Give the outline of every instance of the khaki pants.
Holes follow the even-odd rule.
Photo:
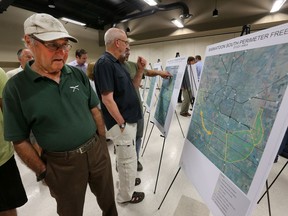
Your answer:
[[[191,91],[187,89],[182,89],[183,98],[184,98],[183,102],[182,102],[180,114],[183,114],[188,113],[189,107],[191,103],[192,98],[190,98],[192,95]]]
[[[136,142],[135,143],[137,124],[131,124],[127,123],[125,128],[123,132],[122,132],[117,124],[112,127],[109,131],[110,134],[116,149],[117,164],[119,179],[119,187],[118,192],[116,197],[116,201],[120,203],[126,202],[131,200],[134,191],[136,174],[137,174],[137,167],[136,146],[135,148]]]

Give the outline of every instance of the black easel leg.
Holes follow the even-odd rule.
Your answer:
[[[145,151],[148,143],[150,139],[154,126],[155,125],[154,122],[151,121],[151,122],[153,125],[149,134],[146,144],[142,153],[141,157],[143,157]]]
[[[162,135],[160,136],[164,138],[162,148],[160,159],[159,164],[157,175],[156,180],[154,192],[155,195],[156,191],[159,175],[161,166],[163,153],[164,151],[165,143],[166,139],[165,136]]]
[[[181,130],[183,137],[184,139],[185,137],[180,121],[179,120],[179,118],[177,113],[175,110],[176,117]]]
[[[262,199],[266,194],[268,191],[272,186],[278,178],[286,166],[287,166],[288,162],[288,160],[279,172],[272,182],[261,197],[260,198],[257,203],[258,205]]]
[[[269,212],[269,216],[271,216],[271,210],[270,199],[269,191],[268,187],[269,189],[268,184],[268,180],[266,180],[266,186],[267,196],[268,208]]]
[[[175,180],[178,174],[181,169],[181,167],[179,167],[179,168],[171,183],[166,193],[165,194],[164,198],[163,198],[161,203],[159,207],[158,206],[158,211],[160,209],[167,195]]]
[[[146,140],[146,135],[148,127],[148,124],[150,120],[150,112],[148,112],[148,117],[145,130],[142,143],[142,149],[144,148],[145,138]]]

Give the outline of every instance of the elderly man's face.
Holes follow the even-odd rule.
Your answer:
[[[52,73],[56,71],[60,71],[63,67],[68,57],[68,54],[71,47],[71,45],[69,44],[67,39],[60,39],[52,41],[43,42],[34,38],[34,43],[30,48],[34,55],[35,63],[40,66],[45,70],[50,73],[51,72]]]
[[[28,49],[23,49],[23,50],[20,56],[19,60],[22,68],[24,68],[26,63],[31,60],[33,59],[33,55],[31,51]]]

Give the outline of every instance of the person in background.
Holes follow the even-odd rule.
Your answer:
[[[199,82],[200,78],[200,77],[203,65],[201,58],[201,56],[200,55],[196,55],[195,58],[196,64],[196,68],[198,80]]]
[[[89,78],[90,84],[95,93],[96,93],[95,83],[94,82],[94,78],[93,71],[95,64],[94,62],[92,62],[88,63],[88,64],[86,72],[87,77]]]
[[[138,120],[137,124],[136,141],[137,164],[137,171],[142,171],[144,166],[140,163],[139,158],[139,154],[141,146],[144,128],[144,120],[143,118],[139,120]],[[136,62],[128,61],[130,54],[130,47],[128,46],[126,50],[124,58],[119,59],[119,60],[126,68],[129,73],[132,80],[133,80],[138,70],[138,66]],[[154,70],[144,69],[144,75],[147,76],[153,77],[158,75],[166,79],[167,79],[173,76],[168,72],[166,71]],[[135,88],[137,93],[142,112],[142,116],[143,114],[143,107],[140,95],[139,88]]]
[[[137,160],[135,148],[136,143],[135,143],[137,123],[142,117],[141,108],[135,88],[139,88],[146,62],[143,58],[139,57],[137,62],[139,71],[132,81],[128,72],[122,65],[119,60],[124,57],[126,49],[129,44],[127,36],[123,30],[116,28],[111,28],[106,31],[104,38],[106,51],[98,60],[94,68],[94,78],[97,92],[101,100],[101,106],[106,126],[116,150],[116,156],[119,180],[119,186],[116,198],[118,203],[139,203],[144,199],[145,195],[143,192],[138,192],[134,191],[135,186],[141,183],[140,178],[136,178],[137,172]]]
[[[190,104],[192,104],[192,101],[194,97],[194,95],[192,95],[191,86],[192,88],[190,81],[187,67],[186,66],[185,72],[183,78],[182,85],[181,87],[184,100],[183,101],[181,107],[180,115],[186,117],[187,117],[191,116],[192,115],[188,112]],[[188,57],[187,62],[187,66],[195,64],[195,58],[193,57]]]
[[[99,100],[90,85],[88,77],[77,68],[65,64],[71,45],[68,41],[77,42],[76,38],[70,36],[60,21],[50,15],[42,13],[35,13],[24,21],[24,41],[34,56],[34,61],[30,61],[25,67],[23,73],[19,73],[7,82],[3,92],[4,134],[5,139],[13,142],[15,150],[24,163],[36,173],[37,181],[44,180],[49,188],[51,196],[55,198],[57,203],[57,213],[62,216],[78,216],[83,215],[83,209],[87,184],[89,184],[91,191],[96,197],[103,216],[118,216],[114,194],[114,190],[111,163],[106,141],[104,122],[101,112],[98,108]],[[29,134],[31,130],[43,151],[40,157],[29,141]]]
[[[180,89],[177,100],[178,103],[182,103],[182,89]],[[180,53],[178,52],[176,52],[175,58],[176,58],[180,57]]]
[[[88,65],[87,61],[88,57],[87,51],[83,49],[77,49],[75,53],[75,58],[76,58],[75,60],[68,63],[68,65],[70,65],[76,67],[82,71],[82,72],[86,74],[87,67]]]
[[[90,84],[93,90],[97,96],[99,100],[99,97],[96,90],[94,79],[94,75],[93,73],[95,64],[94,62],[90,62],[87,67],[86,74],[89,79]],[[101,106],[99,102],[98,108],[101,109]],[[109,141],[109,139],[106,139],[106,141]]]
[[[11,70],[6,73],[9,80],[12,76],[13,76],[21,71],[23,71],[24,68],[27,62],[33,59],[33,55],[31,51],[29,49],[25,48],[20,48],[22,49],[19,49],[17,53],[18,61],[20,62],[20,66],[18,68]]]
[[[17,214],[16,208],[17,208],[23,205],[27,202],[27,198],[25,190],[23,186],[19,171],[14,157],[14,151],[12,143],[5,141],[3,133],[4,129],[3,125],[2,102],[2,92],[5,85],[8,79],[6,75],[4,70],[0,67],[0,109],[1,107],[0,114],[0,178],[1,182],[0,187],[0,216],[16,216]]]

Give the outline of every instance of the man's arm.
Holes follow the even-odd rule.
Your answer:
[[[102,113],[99,109],[98,107],[95,107],[91,109],[91,112],[97,127],[98,133],[100,136],[104,136],[105,138],[105,125],[104,120],[102,114]]]
[[[24,163],[32,170],[36,173],[36,176],[38,176],[42,173],[46,171],[46,166],[39,156],[37,152],[33,147],[31,143],[27,140],[23,140],[21,141],[13,142],[15,150]]]
[[[117,105],[115,101],[114,100],[113,96],[113,92],[105,92],[101,94],[103,103],[106,107],[111,116],[114,118],[118,125],[125,123],[125,121],[119,110]]]
[[[165,79],[167,79],[173,76],[167,71],[153,70],[145,70],[148,72],[144,75],[152,77],[155,76],[159,75],[160,76]]]

